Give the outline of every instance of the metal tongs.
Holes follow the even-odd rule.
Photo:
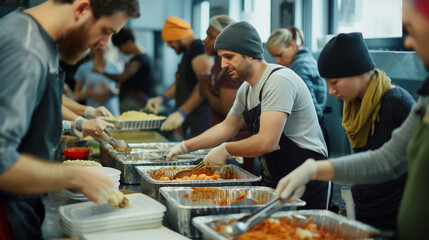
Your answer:
[[[289,198],[283,199],[275,198],[269,202],[266,206],[252,214],[243,217],[237,220],[230,225],[227,225],[219,234],[227,238],[233,237],[233,238],[238,236],[244,233],[248,230],[252,228],[266,218],[270,216],[275,212],[283,207],[285,203],[289,200]]]
[[[110,131],[106,128],[105,127],[104,132],[101,136],[102,141],[103,141],[110,144],[116,151],[126,153],[130,153],[131,151],[131,147],[123,140],[118,140],[115,138],[113,136]]]

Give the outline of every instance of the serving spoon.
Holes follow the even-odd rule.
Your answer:
[[[182,178],[186,176],[191,176],[193,172],[205,166],[202,160],[200,163],[193,168],[188,170],[183,170],[178,172],[173,176],[173,180],[178,178]]]

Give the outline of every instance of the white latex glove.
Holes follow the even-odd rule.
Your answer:
[[[155,114],[159,114],[158,113],[164,101],[162,97],[152,97],[154,98],[150,98],[147,102],[146,105],[143,109],[143,111],[151,112]]]
[[[175,129],[182,125],[185,119],[182,115],[182,114],[176,111],[168,116],[169,117],[165,120],[160,129],[162,131],[170,131]]]
[[[222,143],[222,144],[216,147],[209,151],[209,152],[206,156],[203,161],[205,166],[210,167],[218,165],[225,164],[227,160],[230,155],[226,149],[225,144],[226,143]]]
[[[112,116],[112,114],[108,109],[103,106],[98,107],[96,108],[89,106],[85,109],[85,110],[84,114],[85,118],[95,118],[101,116]]]
[[[104,129],[108,127],[113,128],[115,127],[115,125],[111,123],[105,121],[99,118],[94,118],[96,119],[86,120],[84,121],[82,127],[83,131],[85,131],[90,134],[100,135],[103,133]]]
[[[315,160],[310,158],[308,159],[302,164],[294,170],[280,180],[276,188],[275,192],[275,196],[282,199],[286,199],[291,196],[290,200],[295,200],[301,197],[304,193],[306,184],[311,180],[315,179],[317,172],[317,164]]]
[[[178,155],[183,154],[189,152],[187,148],[184,143],[184,141],[182,141],[182,142],[176,145],[169,149],[166,153],[166,160],[169,161],[175,156]]]

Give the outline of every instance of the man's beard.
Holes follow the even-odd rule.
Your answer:
[[[181,41],[178,41],[178,47],[175,49],[177,54],[179,54],[186,51],[186,47],[183,45]]]
[[[74,65],[79,61],[89,48],[88,44],[89,34],[89,30],[92,23],[86,23],[81,26],[77,28],[71,29],[67,32],[65,36],[58,41],[59,45],[59,49],[62,60],[68,64]]]
[[[251,77],[251,64],[247,62],[243,59],[239,65],[235,68],[234,68],[236,72],[236,75],[231,76],[231,79],[236,80],[242,79],[245,80]]]

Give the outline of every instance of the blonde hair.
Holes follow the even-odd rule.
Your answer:
[[[278,29],[271,33],[271,34],[266,44],[266,47],[269,48],[273,47],[279,44],[280,44],[285,47],[289,47],[293,40],[296,44],[298,49],[302,49],[304,42],[304,36],[301,30],[295,27],[291,27],[287,29],[285,28]]]
[[[234,22],[228,15],[218,15],[211,18],[210,18],[209,22],[209,26],[212,27],[220,32],[226,27],[230,24]]]

